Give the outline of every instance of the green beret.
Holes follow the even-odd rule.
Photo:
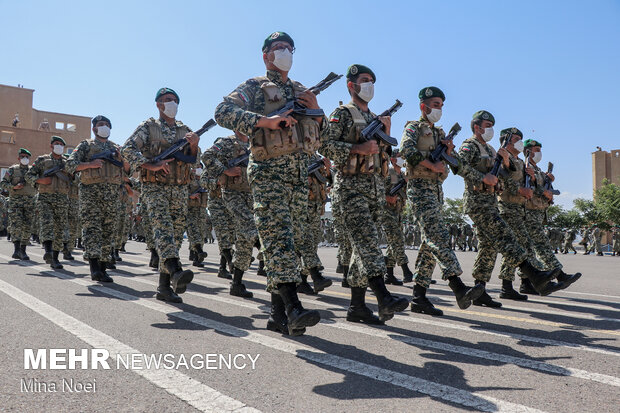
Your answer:
[[[493,116],[490,112],[484,110],[480,110],[473,115],[472,120],[478,120],[489,121],[495,124],[495,120]]]
[[[539,142],[533,139],[528,139],[524,141],[524,148],[536,147],[537,146],[542,148],[542,144]]]
[[[268,51],[272,44],[277,41],[283,41],[289,43],[294,49],[294,41],[286,32],[276,31],[268,36],[265,40],[263,44],[262,50],[264,53]]]
[[[107,122],[110,126],[110,128],[112,128],[111,121],[106,117],[102,115],[98,115],[92,119],[92,125],[94,128],[99,121],[103,121]],[[156,99],[157,101],[157,98]]]
[[[24,148],[20,148],[18,152],[18,155],[25,154],[29,156],[31,156],[31,152]]]
[[[501,130],[500,134],[500,138],[503,136],[508,136],[509,134],[518,135],[522,138],[523,138],[523,134],[518,128],[514,127],[510,128],[508,128]]]
[[[49,143],[53,144],[54,142],[58,142],[62,144],[64,147],[66,144],[66,143],[63,138],[62,138],[58,136],[52,136],[51,138],[51,142]]]
[[[347,70],[346,74],[346,78],[349,80],[354,77],[361,74],[366,73],[372,76],[373,80],[373,82],[376,82],[376,77],[373,71],[368,67],[363,65],[357,64],[352,64]]]
[[[158,89],[155,99],[156,102],[162,95],[169,94],[173,94],[176,98],[179,103],[180,101],[180,99],[177,93],[173,90],[169,88],[165,87]]]
[[[424,88],[420,90],[419,95],[420,102],[421,101],[431,98],[436,97],[438,97],[445,101],[445,94],[438,88],[433,86],[429,86]]]

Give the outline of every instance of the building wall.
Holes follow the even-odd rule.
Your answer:
[[[592,153],[593,191],[593,195],[603,184],[603,180],[606,179],[612,183],[620,186],[620,150],[613,150],[609,152],[600,150]],[[603,236],[602,243],[612,243],[611,233],[607,232]]]
[[[15,112],[19,113],[20,123],[20,127],[28,128],[32,128],[32,107],[34,90],[4,85],[0,85],[0,125],[11,125],[14,118]]]

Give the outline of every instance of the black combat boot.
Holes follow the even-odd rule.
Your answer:
[[[394,267],[386,267],[387,269],[387,273],[384,280],[385,284],[389,284],[398,286],[402,286],[403,282],[397,279],[394,275]]]
[[[191,261],[195,261],[196,257],[196,255],[195,251],[191,248],[190,247],[189,254],[189,260]]]
[[[222,252],[225,258],[228,265],[228,268],[229,272],[233,272],[234,271],[233,258],[231,249],[223,249]]]
[[[112,253],[113,255],[114,260],[117,262],[122,262],[122,258],[120,256],[119,251],[118,249],[114,249]]]
[[[513,286],[512,281],[503,278],[502,283],[502,288],[500,294],[500,298],[506,299],[510,299],[520,301],[524,301],[528,299],[528,295],[521,294],[514,289]]]
[[[176,294],[173,290],[170,285],[170,278],[171,278],[169,274],[160,273],[159,281],[159,285],[157,289],[156,299],[173,303],[182,303],[183,301],[181,297]]]
[[[485,286],[478,284],[471,288],[467,287],[462,281],[459,276],[453,276],[448,278],[449,282],[449,287],[451,288],[455,295],[457,303],[460,309],[467,309],[472,303],[472,301],[478,298],[483,294]]]
[[[253,293],[247,290],[245,286],[242,282],[242,278],[244,273],[245,272],[235,267],[234,272],[233,279],[230,286],[230,295],[236,296],[244,298],[253,298]]]
[[[534,288],[528,278],[522,278],[521,281],[519,292],[525,294],[538,295],[538,293]]]
[[[290,336],[295,334],[294,330],[297,330],[316,325],[320,320],[320,313],[316,310],[307,310],[303,308],[297,296],[295,283],[291,282],[278,284],[278,291],[285,305],[285,309],[288,320],[288,328]]]
[[[410,304],[406,298],[399,298],[390,294],[385,285],[383,276],[369,278],[368,284],[375,295],[377,299],[379,308],[379,319],[382,321],[386,321],[393,318],[394,313],[402,311]]]
[[[113,282],[113,280],[106,272],[105,263],[100,262],[98,258],[90,258],[89,263],[91,275],[91,279],[94,281],[103,282]]]
[[[227,268],[227,261],[225,256],[221,254],[220,261],[220,265],[218,271],[218,276],[219,278],[228,279],[232,279],[232,275],[230,273]]]
[[[126,252],[126,251],[125,247],[126,243],[124,243],[120,246],[122,247],[118,250],[121,252]]]
[[[319,267],[313,267],[308,270],[313,281],[314,292],[317,293],[332,285],[332,281],[328,279],[324,278],[319,269]]]
[[[382,325],[385,323],[374,315],[372,310],[365,305],[365,296],[367,288],[365,287],[351,287],[351,300],[350,305],[347,311],[347,321],[376,325]]]
[[[336,269],[336,273],[342,274],[343,272],[343,266],[340,261],[338,261]]]
[[[343,276],[342,280],[341,285],[343,288],[350,288],[350,286],[347,279],[348,276],[349,266],[344,266],[343,264]]]
[[[209,255],[205,252],[204,252],[201,244],[197,244],[193,246],[194,257],[193,260],[193,265],[199,267],[204,267],[204,263],[203,262],[205,258]]]
[[[84,250],[84,248],[82,242],[82,238],[78,238],[77,241],[77,248],[83,250]]]
[[[52,263],[50,265],[52,269],[63,269],[63,265],[58,261],[59,251],[54,250],[53,253]]]
[[[266,277],[267,276],[266,272],[264,268],[265,267],[264,260],[260,260],[257,272],[257,275]]]
[[[563,282],[556,283],[551,280],[557,276],[562,269],[556,269],[549,271],[539,271],[526,260],[521,264],[519,266],[523,274],[527,277],[538,294],[545,296],[564,288]]]
[[[297,285],[296,289],[297,293],[305,294],[310,295],[314,295],[316,294],[310,285],[307,281],[307,274],[301,272],[300,276],[302,281],[298,284]]]
[[[416,283],[413,290],[413,298],[411,304],[411,311],[413,312],[426,314],[434,316],[443,316],[443,311],[434,307],[430,300],[426,297],[426,293],[427,289],[420,285]]]
[[[115,261],[112,253],[106,258],[105,265],[105,269],[115,270],[116,268]]]
[[[12,254],[12,258],[17,259],[21,259],[20,251],[21,245],[20,241],[15,241],[14,244],[14,253]]]
[[[43,257],[44,261],[48,264],[50,264],[53,262],[53,258],[52,241],[44,241],[43,244],[44,250],[45,252]]]
[[[168,271],[170,275],[170,283],[173,289],[176,294],[181,294],[185,292],[188,284],[193,280],[194,274],[191,270],[183,270],[180,262],[178,258],[170,258],[165,260],[164,265]]]
[[[270,316],[266,326],[268,330],[279,332],[285,335],[289,335],[288,320],[286,315],[284,302],[278,293],[271,293],[271,307]],[[306,330],[304,326],[303,328],[293,330],[293,336],[298,336],[304,334]]]
[[[578,272],[574,274],[567,274],[562,270],[560,268],[560,273],[557,277],[557,281],[564,283],[564,285],[563,289],[567,288],[569,286],[580,278],[582,274]]]
[[[159,265],[159,257],[157,252],[155,248],[151,248],[153,249],[150,249],[151,255],[149,263],[149,267],[156,269],[158,269]]]
[[[408,266],[408,264],[406,263],[401,266],[401,267],[403,274],[403,283],[408,283],[413,281],[413,274]]]
[[[25,261],[30,260],[29,256],[27,255],[26,250],[27,245],[25,243],[21,243],[23,244],[20,244],[20,259]]]
[[[485,306],[491,308],[499,308],[503,305],[500,302],[494,301],[491,297],[486,291],[485,286],[486,288],[486,282],[479,280],[475,280],[475,285],[482,285],[485,290],[477,299],[473,300],[473,304],[477,306]]]
[[[64,243],[62,252],[63,254],[63,258],[64,260],[73,261],[74,259],[74,258],[68,248],[68,243]]]

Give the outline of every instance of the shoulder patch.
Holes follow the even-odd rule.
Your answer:
[[[340,120],[340,114],[338,113],[333,113],[330,118],[329,121],[332,123],[338,123]]]
[[[417,133],[416,128],[415,129],[416,125],[414,123],[410,122],[406,125],[405,131],[415,134]]]
[[[471,148],[468,146],[463,146],[461,149],[461,150],[469,152],[470,150],[471,152]]]

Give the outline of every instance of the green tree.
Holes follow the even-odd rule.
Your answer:
[[[457,198],[453,199],[447,197],[444,202],[443,208],[444,216],[446,221],[448,225],[456,224],[460,225],[466,223],[466,217],[464,212],[463,201],[461,198]]]
[[[617,225],[620,224],[620,186],[609,182],[608,180],[603,180],[603,186],[596,191],[594,199],[595,199],[596,208],[600,215],[601,221],[605,221],[607,224],[612,223]]]

